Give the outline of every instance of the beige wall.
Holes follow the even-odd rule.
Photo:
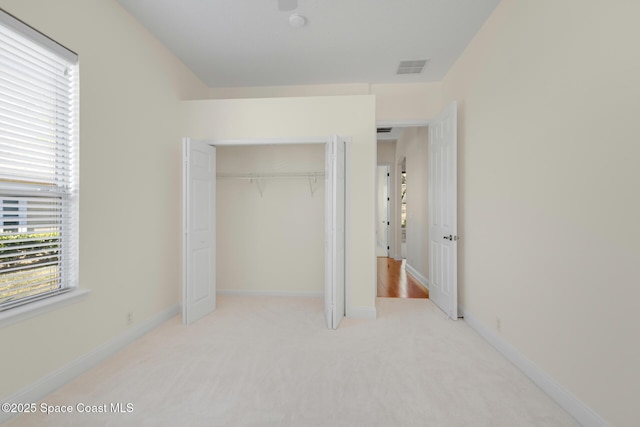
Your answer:
[[[614,426],[637,425],[637,398],[640,394],[640,346],[637,316],[640,298],[640,226],[638,115],[640,60],[638,52],[640,3],[633,1],[544,0],[540,1],[504,0],[444,80],[444,100],[460,101],[459,146],[460,270],[460,304],[487,326],[495,329],[497,317],[501,320],[501,337]]]
[[[206,96],[207,88],[141,26],[114,1],[57,0],[0,0],[0,7],[77,52],[80,59],[80,257],[80,287],[92,290],[87,300],[1,329],[0,397],[8,396],[63,365],[96,348],[126,330],[126,313],[131,310],[136,324],[179,304],[180,280],[180,145],[176,116],[179,100]]]
[[[376,96],[376,120],[384,122],[403,122],[422,123],[436,116],[440,111],[442,104],[442,96],[441,85],[438,81],[434,83],[414,83],[392,84],[372,84],[370,88],[370,93]]]
[[[376,95],[376,120],[382,122],[423,123],[435,116],[440,110],[442,103],[442,87],[439,82],[429,83],[371,84],[367,83],[320,85],[283,86],[226,88],[211,88],[208,95],[213,99],[229,99],[324,96],[370,95]]]
[[[355,83],[353,84],[337,84],[315,85],[270,86],[221,88],[209,88],[209,99],[234,99],[257,98],[295,97],[327,96],[368,95],[370,85],[366,83]]]
[[[288,145],[236,146],[217,147],[217,172],[248,175],[259,174],[322,172],[318,179],[312,179],[313,191],[308,178],[267,178],[259,182],[260,186],[247,180],[234,178],[218,178],[217,183],[217,205],[216,212],[217,234],[217,260],[216,264],[217,290],[222,291],[257,293],[282,293],[295,295],[322,294],[324,287],[324,244],[325,194],[324,190],[325,144],[318,144]]]
[[[375,273],[375,173],[376,155],[375,100],[372,95],[343,96],[187,101],[183,103],[181,113],[184,134],[196,139],[294,138],[301,137],[325,137],[335,133],[351,138],[347,151],[347,269],[346,273],[347,291],[347,316],[364,317],[375,315],[376,278]]]
[[[428,160],[427,154],[428,150],[428,132],[427,127],[409,127],[404,129],[400,137],[397,141],[396,152],[396,164],[402,163],[402,159],[406,157],[407,184],[407,218],[406,241],[406,263],[422,277],[418,277],[425,285],[429,275],[428,252]],[[400,212],[400,200],[398,199],[396,212]],[[396,194],[400,194],[400,184],[397,184]]]
[[[397,159],[395,157],[396,143],[395,139],[390,141],[377,141],[377,164],[382,165],[388,164],[393,165]]]

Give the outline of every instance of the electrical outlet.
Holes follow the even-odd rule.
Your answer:
[[[126,315],[126,323],[129,327],[130,326],[133,324],[133,312],[128,312]]]
[[[501,332],[501,319],[498,317],[496,317],[496,330],[499,332]]]

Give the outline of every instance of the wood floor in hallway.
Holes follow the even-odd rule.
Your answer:
[[[377,297],[384,297],[407,298],[429,298],[428,290],[418,283],[419,282],[406,272],[405,265],[405,260],[398,261],[391,258],[377,257]]]

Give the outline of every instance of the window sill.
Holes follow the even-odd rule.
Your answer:
[[[75,289],[66,293],[37,301],[24,305],[9,309],[0,313],[0,328],[34,317],[47,312],[55,310],[80,301],[86,298],[90,291],[85,289]]]

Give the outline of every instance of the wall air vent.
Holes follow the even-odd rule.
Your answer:
[[[392,128],[388,127],[384,127],[386,128],[377,128],[377,133],[389,133],[391,132]]]
[[[396,74],[400,75],[403,74],[421,74],[429,61],[428,58],[424,60],[406,60],[400,61],[398,69]]]

